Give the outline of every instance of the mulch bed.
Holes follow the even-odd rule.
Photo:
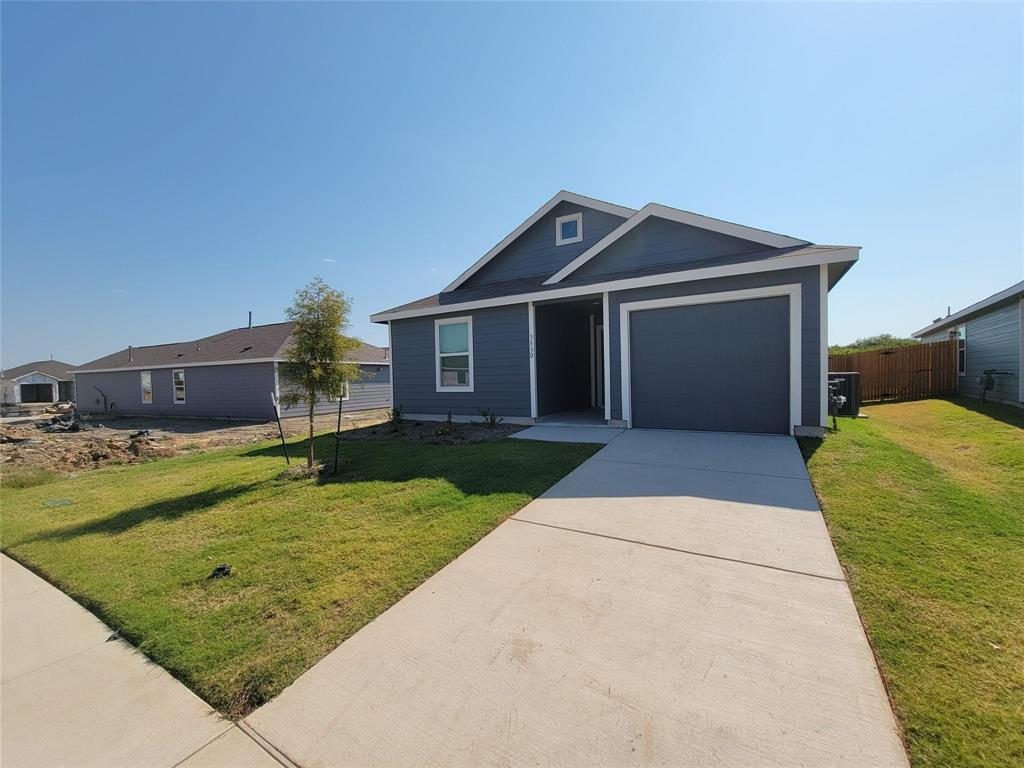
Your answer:
[[[397,426],[389,422],[368,427],[342,432],[342,440],[372,440],[397,439],[436,444],[461,444],[491,442],[498,441],[526,428],[522,425],[500,423],[492,427],[481,423],[469,423],[425,422],[402,420]]]

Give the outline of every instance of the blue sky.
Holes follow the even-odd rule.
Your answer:
[[[1022,7],[1018,4],[523,4],[2,4],[2,364],[8,366],[51,355],[77,364],[122,347],[190,339],[244,324],[251,309],[257,322],[280,321],[294,291],[318,273],[353,299],[353,334],[383,344],[387,333],[368,314],[439,290],[562,187],[633,207],[652,201],[826,243],[862,245],[862,260],[831,294],[831,342],[880,332],[909,333],[943,312],[978,300],[1022,278],[1022,136]]]

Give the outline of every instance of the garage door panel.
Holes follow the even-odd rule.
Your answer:
[[[630,315],[631,408],[633,427],[649,428],[782,433],[789,432],[789,309],[787,296],[636,311]]]

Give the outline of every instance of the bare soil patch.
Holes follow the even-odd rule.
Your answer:
[[[6,474],[8,470],[25,467],[40,468],[63,474],[115,464],[133,463],[231,446],[251,444],[280,438],[276,422],[242,422],[225,420],[148,417],[111,417],[107,415],[82,416],[85,429],[79,432],[47,433],[30,423],[0,424],[0,465]],[[386,421],[386,411],[375,410],[342,415],[342,431],[366,428]],[[287,437],[305,436],[308,432],[308,421],[302,418],[283,419],[282,426]],[[333,431],[338,423],[336,413],[314,417],[315,432]]]

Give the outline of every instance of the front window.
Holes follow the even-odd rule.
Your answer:
[[[583,235],[582,213],[578,213],[556,218],[556,245],[570,244],[582,241]]]
[[[141,402],[144,404],[152,404],[153,400],[152,375],[150,371],[142,371],[140,374],[141,396]]]
[[[174,403],[179,404],[185,403],[185,371],[180,369],[172,371],[172,375],[174,395]]]
[[[436,337],[437,391],[473,391],[472,340],[472,318],[454,318],[435,322]]]

